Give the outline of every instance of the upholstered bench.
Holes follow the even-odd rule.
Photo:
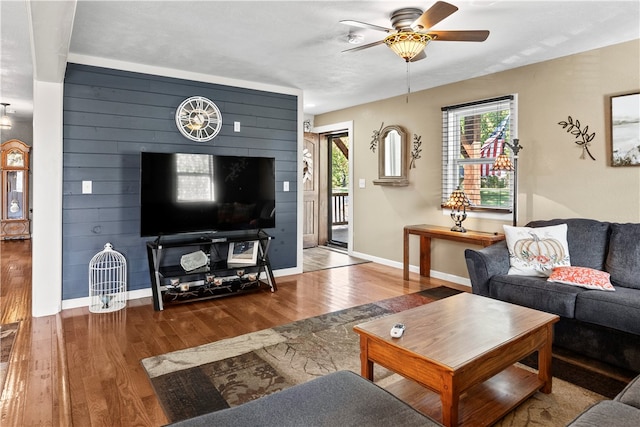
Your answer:
[[[428,427],[442,425],[422,414],[377,385],[350,371],[339,371],[289,388],[237,406],[210,413],[175,423],[172,426],[290,426],[408,426]]]

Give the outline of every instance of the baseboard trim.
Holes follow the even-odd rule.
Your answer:
[[[358,252],[351,252],[349,255],[399,269],[403,269],[403,263],[373,256]],[[470,287],[470,279],[436,271],[431,269],[431,277]],[[90,297],[84,297],[82,298],[70,299],[62,301],[62,310],[84,307],[90,306]],[[149,288],[130,291],[127,292],[127,300],[132,300],[153,296],[150,286]],[[302,268],[292,268],[277,270],[274,271],[274,277],[282,277],[303,273]],[[409,271],[419,273],[419,266],[410,265]]]
[[[469,287],[471,287],[470,279],[434,270],[430,270],[430,275],[431,277],[447,281]],[[373,256],[368,254],[352,251],[349,255],[392,267],[399,269],[403,269],[403,263]],[[409,265],[409,272],[419,273],[419,266]]]

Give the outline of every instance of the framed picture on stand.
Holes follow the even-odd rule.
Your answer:
[[[230,242],[229,246],[227,264],[230,267],[238,267],[255,265],[257,263],[257,259],[259,243],[258,241],[243,241],[241,242]]]

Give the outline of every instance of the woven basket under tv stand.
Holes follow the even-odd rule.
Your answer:
[[[275,281],[268,256],[268,251],[272,236],[261,230],[207,234],[160,238],[146,243],[152,291],[153,306],[156,311],[164,310],[165,305],[225,297],[258,290],[266,285],[274,293],[277,289]],[[206,265],[187,271],[181,265],[181,257],[201,250],[207,257]],[[249,256],[253,253],[249,251],[247,256],[227,261],[230,245],[240,245],[256,252],[255,261]]]

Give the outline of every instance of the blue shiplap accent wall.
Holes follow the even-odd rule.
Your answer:
[[[91,258],[109,242],[128,259],[128,290],[149,288],[150,284],[145,244],[148,239],[139,237],[139,173],[140,151],[276,157],[276,228],[265,230],[274,237],[269,254],[274,269],[292,268],[296,266],[297,142],[297,96],[290,95],[74,64],[68,64],[64,85],[63,234],[63,300],[88,296],[88,269]],[[197,95],[213,100],[221,111],[223,122],[222,130],[211,142],[199,143],[184,138],[176,128],[174,118],[176,108],[185,98]],[[93,181],[93,194],[82,194],[82,180]],[[233,121],[241,121],[241,133],[233,132]],[[290,192],[282,192],[283,181],[290,181]]]

